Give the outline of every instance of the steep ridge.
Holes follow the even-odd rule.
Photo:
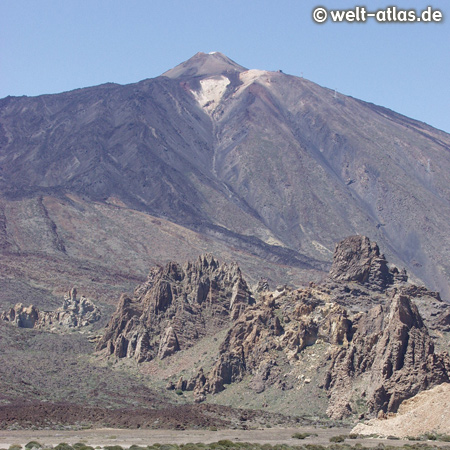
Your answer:
[[[273,293],[260,288],[255,302],[237,266],[220,265],[212,256],[202,256],[195,264],[189,263],[182,267],[171,262],[163,269],[153,269],[147,282],[136,289],[133,298],[123,297],[97,348],[103,352],[118,357],[136,358],[139,362],[150,361],[155,358],[182,358],[188,347],[197,345],[205,336],[226,332],[211,365],[199,358],[200,368],[189,367],[193,377],[184,380],[175,372],[168,388],[191,392],[195,402],[222,400],[233,405],[233,395],[242,395],[242,389],[259,394],[262,403],[272,395],[281,397],[286,391],[297,406],[307,398],[326,399],[314,411],[338,419],[351,415],[372,417],[380,412],[396,412],[401,402],[426,389],[449,381],[450,361],[448,354],[435,351],[434,343],[415,303],[415,293],[420,297],[433,297],[447,313],[450,307],[425,289],[407,283],[406,273],[388,264],[377,245],[364,236],[352,236],[336,245],[330,278],[322,284],[311,283],[307,288],[294,289],[283,287]]]
[[[118,357],[135,358],[139,363],[157,357],[161,359],[194,345],[196,341],[205,336],[214,334],[239,316],[241,311],[254,301],[250,291],[237,265],[221,265],[212,255],[203,255],[194,263],[188,263],[182,267],[174,263],[169,263],[163,268],[152,269],[146,282],[142,285],[137,287],[132,298],[123,295],[102,339],[97,346],[98,350],[106,349],[107,354],[113,354]]]
[[[246,257],[237,250],[268,262],[273,281],[297,284],[327,270],[336,240],[352,234],[363,234],[379,241],[392,261],[407,268],[411,275],[449,297],[450,250],[446,239],[450,231],[450,139],[448,134],[385,109],[327,90],[305,79],[278,72],[248,70],[219,53],[200,53],[159,77],[124,86],[110,84],[54,95],[0,99],[0,188],[4,213],[0,215],[0,238],[6,262],[31,251],[27,246],[18,246],[15,239],[30,235],[36,227],[45,227],[39,254],[54,260],[61,257],[69,267],[85,262],[108,271],[120,257],[117,247],[129,248],[137,211],[183,228],[183,233],[199,233],[206,245],[221,247],[218,254],[240,261]],[[112,215],[126,223],[124,234],[113,235],[118,244],[110,245],[116,253],[108,262],[96,254],[84,254],[76,263],[73,249],[79,237],[64,219],[73,212],[73,195],[90,209],[115,205]],[[20,236],[15,235],[10,211],[22,204],[44,198],[43,203],[59,203],[63,208],[41,210]],[[136,259],[156,262],[150,251],[135,240]],[[97,233],[104,229],[101,215],[81,220]],[[264,275],[260,264],[242,266],[254,281]],[[130,279],[143,278],[142,267],[130,274]],[[184,252],[191,258],[195,250],[183,243]],[[95,287],[107,294],[107,281]],[[99,241],[97,247],[101,254],[105,241]]]

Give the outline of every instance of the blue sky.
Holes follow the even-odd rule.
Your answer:
[[[109,82],[126,84],[157,76],[198,52],[220,51],[242,65],[251,68],[278,70],[300,76],[348,95],[381,105],[450,132],[450,2],[446,0],[400,0],[395,3],[368,0],[364,2],[332,0],[220,0],[1,0],[0,5],[0,99],[9,95],[36,95],[59,92]],[[423,10],[429,5],[442,11],[445,19],[442,23],[379,24],[372,19],[365,23],[341,24],[327,22],[321,25],[314,23],[311,15],[313,8],[320,5],[333,10],[364,6],[370,11],[395,5],[399,8]]]

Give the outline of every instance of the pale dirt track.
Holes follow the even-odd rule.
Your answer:
[[[309,427],[299,427],[297,428],[276,428],[256,430],[220,430],[216,431],[200,430],[185,430],[181,431],[167,430],[135,430],[113,429],[95,429],[75,431],[66,431],[46,430],[0,431],[0,449],[6,449],[13,444],[19,444],[23,446],[32,440],[36,440],[42,444],[53,445],[63,442],[71,444],[81,441],[93,446],[121,445],[125,448],[134,444],[143,446],[157,443],[164,444],[173,443],[177,444],[188,443],[210,443],[225,439],[238,442],[249,442],[262,444],[266,443],[273,444],[285,444],[292,445],[313,444],[330,445],[329,437],[349,433],[351,429],[343,428],[328,429]],[[411,444],[411,441],[389,441],[381,439],[357,439],[345,441],[352,445],[360,443],[367,447],[375,447],[381,443],[395,445]],[[303,440],[294,439],[290,436],[296,432],[309,432],[318,434],[318,437],[310,437]]]

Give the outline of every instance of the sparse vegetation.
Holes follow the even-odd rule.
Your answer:
[[[300,439],[302,440],[310,436],[317,436],[317,434],[313,433],[303,432],[305,433],[294,433],[291,438]]]
[[[330,442],[335,443],[340,443],[344,442],[347,436],[343,435],[335,435],[337,436],[332,436],[329,440]]]
[[[446,442],[450,442],[450,435],[445,434],[433,433],[426,433],[414,439],[417,440],[423,441],[427,440],[438,441]]]
[[[73,447],[70,445],[66,443],[61,443],[56,446],[55,446],[54,450],[73,450]]]
[[[332,443],[327,446],[312,443],[295,446],[283,444],[278,444],[274,445],[245,442],[237,442],[227,439],[220,440],[209,444],[200,443],[174,444],[167,443],[163,444],[156,443],[148,446],[131,445],[128,450],[229,450],[233,449],[240,450],[365,450],[368,448],[358,443],[354,445],[344,444],[345,439],[350,438],[350,435],[337,435],[332,437],[328,440]],[[372,448],[375,450],[434,450],[439,448],[436,444],[432,443],[418,442],[401,446],[394,446],[381,443]],[[54,447],[43,445],[39,448],[53,450],[71,450],[93,450],[93,447],[83,443],[78,443],[71,445],[65,443],[61,443]],[[444,434],[428,433],[420,437],[421,441],[428,440],[450,442],[450,436]],[[291,438],[302,439],[309,436],[317,436],[316,433],[295,433]],[[103,450],[124,450],[122,446],[115,445],[113,446],[104,446]],[[9,450],[19,450],[23,447],[17,444],[13,444]],[[33,448],[28,443],[25,449]],[[442,448],[448,449],[448,447],[439,447]],[[297,434],[302,437],[296,437]],[[428,439],[431,435],[432,439]]]
[[[93,447],[81,442],[77,443],[76,443],[72,446],[74,450],[94,450],[94,448]]]
[[[25,446],[26,449],[39,448],[37,449],[42,448],[42,444],[36,441],[29,441]]]

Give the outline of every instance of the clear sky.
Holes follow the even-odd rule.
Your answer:
[[[450,0],[406,0],[391,1],[297,0],[118,0],[0,0],[0,97],[54,93],[109,82],[126,84],[157,76],[199,52],[220,51],[245,67],[270,70],[282,69],[286,73],[300,76],[348,95],[381,105],[444,130],[450,133]],[[329,9],[344,9],[365,6],[369,12],[395,5],[399,8],[422,10],[429,6],[442,11],[444,18],[442,23],[377,23],[373,18],[364,23],[347,24],[326,22],[320,25],[312,21],[312,10],[319,5]]]

